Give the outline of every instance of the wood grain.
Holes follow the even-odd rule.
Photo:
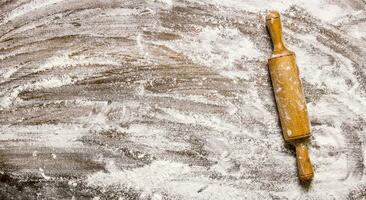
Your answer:
[[[190,0],[103,0],[0,0],[0,199],[226,199],[362,199],[366,197],[365,154],[366,102],[365,39],[366,21],[365,2],[361,0],[341,0],[288,3],[263,1],[247,2],[235,0],[222,1]],[[303,187],[297,181],[294,149],[285,145],[281,134],[267,66],[267,59],[271,53],[271,43],[265,27],[265,16],[269,9],[279,9],[283,17],[285,39],[291,49],[296,52],[312,126],[309,150],[316,176],[311,186]]]

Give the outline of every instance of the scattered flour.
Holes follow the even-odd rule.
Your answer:
[[[22,101],[16,97],[23,91],[31,91],[39,89],[57,88],[65,85],[69,85],[83,79],[88,74],[84,74],[72,79],[70,75],[54,76],[34,81],[34,80],[28,82],[24,84],[6,91],[0,91],[0,110],[4,108],[9,108],[12,104]],[[120,64],[111,58],[101,57],[93,57],[79,56],[71,57],[67,54],[64,54],[60,56],[54,56],[45,61],[43,64],[33,71],[33,73],[40,72],[57,68],[70,68],[75,66],[96,65],[109,65],[116,66]],[[9,71],[2,77],[7,78],[17,70],[15,69]],[[6,79],[2,80],[5,81]]]
[[[159,2],[166,4],[170,9],[174,4],[174,0],[157,0],[155,1]]]
[[[109,163],[108,172],[100,172],[96,173],[89,177],[88,177],[87,181],[90,186],[100,186],[104,187],[113,186],[122,186],[128,188],[132,188],[136,190],[141,191],[146,195],[150,195],[154,192],[159,191],[166,187],[170,182],[176,179],[180,179],[184,177],[184,175],[190,172],[190,167],[185,164],[168,161],[161,161],[155,161],[149,165],[139,168],[128,170],[120,170],[115,167],[113,163]]]
[[[46,176],[44,172],[43,168],[39,168],[40,173],[42,177],[46,180],[50,180],[52,178],[50,176]]]
[[[312,120],[321,122],[321,125],[316,125],[313,132],[313,139],[310,144],[317,148],[309,148],[310,156],[315,164],[316,174],[313,184],[306,192],[298,183],[294,172],[287,181],[285,190],[281,185],[273,191],[266,191],[266,181],[258,181],[254,178],[243,178],[246,168],[262,172],[262,165],[269,157],[267,149],[258,151],[259,144],[276,150],[272,161],[279,160],[285,164],[277,166],[291,166],[288,171],[295,172],[294,157],[283,149],[280,138],[270,134],[263,138],[263,133],[268,134],[270,129],[276,126],[276,119],[266,106],[271,99],[264,100],[260,98],[262,94],[256,86],[249,86],[234,99],[240,102],[235,104],[223,96],[215,100],[199,95],[175,95],[145,91],[143,82],[136,91],[140,97],[155,97],[209,104],[225,108],[227,115],[192,113],[173,108],[153,108],[161,111],[154,117],[163,121],[189,125],[198,125],[209,130],[203,134],[195,133],[205,143],[202,148],[208,152],[207,158],[215,163],[210,168],[198,167],[175,161],[157,160],[148,165],[138,168],[122,170],[114,164],[113,159],[106,162],[107,172],[101,171],[88,176],[86,181],[90,186],[131,188],[142,192],[142,196],[156,200],[164,198],[163,194],[167,193],[179,196],[183,199],[249,199],[255,197],[259,199],[285,198],[294,199],[312,198],[331,199],[337,198],[346,199],[346,194],[366,177],[348,176],[355,165],[349,160],[347,137],[342,129],[343,124],[358,119],[366,119],[366,102],[364,96],[360,96],[361,86],[354,74],[353,61],[321,44],[315,35],[300,34],[293,36],[301,40],[302,47],[295,44],[289,47],[296,52],[301,75],[304,81],[319,90],[323,89],[327,92],[307,105]],[[72,124],[45,125],[1,126],[1,141],[25,140],[30,146],[68,149],[84,145],[78,139],[94,130],[114,129],[129,134],[129,140],[159,150],[184,150],[189,148],[189,144],[166,139],[170,132],[162,128],[139,124],[133,124],[126,128],[120,127],[120,122],[129,122],[134,120],[133,113],[147,114],[152,108],[134,101],[116,105],[101,101],[77,100],[70,102],[77,105],[103,109],[98,112],[75,119]],[[258,75],[258,69],[244,69],[243,64],[247,61],[266,60],[268,55],[264,55],[251,39],[234,28],[226,28],[221,27],[205,27],[178,40],[160,42],[174,50],[187,56],[194,62],[209,68],[230,79],[251,80]],[[252,0],[248,1],[232,0],[190,0],[186,2],[195,2],[217,6],[219,12],[228,12],[238,9],[248,12],[261,12],[274,9],[284,11],[294,5],[303,8],[318,20],[331,24],[339,22],[339,18],[352,14],[348,6],[342,7],[325,0],[300,0],[295,2],[285,1]],[[67,76],[52,77],[34,80],[9,90],[0,92],[0,108],[7,108],[18,101],[17,96],[23,91],[59,87],[74,83],[78,80]],[[120,61],[107,57],[71,56],[67,53],[49,58],[33,72],[40,72],[57,68],[69,68],[82,65],[103,65],[118,66]],[[5,16],[1,23],[3,24],[63,0],[34,0],[20,6]],[[255,127],[251,129],[233,122],[230,117],[238,117],[244,122],[250,119],[265,124],[266,130]],[[149,54],[142,33],[136,35],[136,51],[145,56],[154,56]],[[348,34],[362,42],[364,36],[362,26],[350,26]],[[138,11],[123,9],[108,10],[107,16],[135,15]],[[11,77],[17,71],[16,67],[1,71],[2,81]],[[171,0],[155,0],[164,8],[171,8],[178,3]],[[120,121],[109,118],[107,114],[118,109],[122,110]],[[1,61],[22,53],[23,50],[0,56]],[[314,44],[323,54],[315,54],[307,44]],[[223,175],[222,179],[210,178],[208,172]],[[43,168],[39,168],[42,177],[48,180],[52,178],[46,175]],[[361,137],[360,141],[366,141],[361,131],[356,137]],[[157,29],[164,29],[158,21],[156,22]],[[77,187],[77,182],[70,182],[70,186]],[[115,52],[129,51],[123,47]],[[276,137],[280,143],[272,144]],[[235,162],[242,162],[238,168]],[[57,159],[56,155],[52,153],[52,158]],[[36,150],[32,155],[37,156]],[[154,17],[158,11],[153,12]]]
[[[9,77],[10,79],[11,75],[15,73],[18,69],[15,67],[13,67],[7,70],[2,70],[1,73],[2,78],[0,79],[0,83],[6,81]],[[0,59],[1,61],[1,57]]]
[[[21,102],[21,100],[17,98],[20,93],[27,90],[30,91],[34,90],[41,89],[53,88],[71,84],[77,81],[75,80],[77,79],[72,79],[72,78],[68,76],[64,76],[58,77],[55,76],[51,78],[42,79],[33,83],[30,83],[19,86],[14,88],[9,91],[6,91],[0,92],[0,110],[6,108],[10,107],[13,103]]]
[[[210,4],[214,4],[218,6],[230,7],[231,8],[244,10],[246,11],[257,12],[269,10],[273,10],[284,11],[292,6],[296,6],[304,8],[311,14],[315,17],[323,21],[328,22],[334,22],[348,14],[352,13],[352,8],[346,6],[342,7],[338,5],[332,4],[328,2],[330,1],[324,0],[307,0],[287,1],[281,0],[277,1],[263,0],[250,0],[246,1],[234,0],[227,0],[223,1],[219,0],[196,0],[196,1]]]
[[[88,129],[83,128],[81,125],[70,125],[58,126],[60,125],[44,125],[15,127],[13,126],[1,126],[1,133],[0,141],[4,141],[16,139],[29,141],[29,145],[33,146],[42,147],[46,147],[55,148],[57,147],[64,148],[80,146],[83,144],[77,140],[83,135],[88,133]],[[37,152],[33,152],[33,156],[37,156]],[[15,145],[18,142],[14,141]],[[37,137],[34,136],[36,132]]]
[[[5,18],[2,23],[6,23],[18,17],[20,17],[26,15],[27,13],[37,11],[37,10],[60,2],[64,1],[66,0],[34,0],[22,5],[18,7],[8,14]]]
[[[119,62],[111,58],[105,57],[87,57],[83,55],[70,57],[67,53],[58,56],[54,56],[50,58],[35,71],[36,72],[44,71],[47,70],[55,68],[69,68],[77,66],[96,65],[107,65],[118,66]]]
[[[208,28],[203,29],[198,35],[187,37],[180,41],[167,44],[170,48],[189,56],[193,60],[201,64],[209,67],[217,71],[221,74],[230,78],[242,78],[247,79],[255,72],[249,71],[241,71],[240,69],[244,59],[256,59],[261,58],[265,59],[261,53],[248,38],[244,37],[238,29],[224,28]]]

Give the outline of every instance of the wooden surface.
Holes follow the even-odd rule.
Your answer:
[[[233,199],[364,199],[366,195],[365,157],[366,127],[366,21],[365,0],[301,1],[291,3],[267,1],[211,0],[109,0],[0,0],[0,199]],[[290,49],[296,52],[312,127],[309,149],[316,175],[311,185],[302,187],[297,180],[294,149],[284,143],[278,121],[266,60],[271,55],[271,45],[265,26],[265,15],[271,8],[281,11],[284,24],[284,37]]]

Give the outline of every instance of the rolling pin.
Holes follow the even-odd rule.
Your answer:
[[[280,16],[279,12],[273,11],[266,16],[266,22],[273,44],[273,51],[271,56],[268,60],[268,64],[273,87],[274,93],[283,134],[285,141],[295,146],[299,179],[306,182],[312,180],[314,174],[312,165],[308,153],[306,142],[311,135],[310,132],[310,127],[303,87],[299,75],[299,70],[297,66],[294,53],[286,48],[282,36],[282,30]]]

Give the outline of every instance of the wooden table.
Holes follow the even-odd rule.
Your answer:
[[[208,0],[0,0],[0,199],[221,199],[361,199],[366,197],[366,57],[366,17],[365,0],[303,1],[292,3],[266,1]],[[303,186],[298,183],[294,150],[283,142],[267,67],[267,59],[271,52],[271,46],[265,26],[264,17],[269,9],[281,10],[284,24],[284,36],[290,49],[296,52],[312,125],[312,136],[309,147],[316,174],[311,186]]]

